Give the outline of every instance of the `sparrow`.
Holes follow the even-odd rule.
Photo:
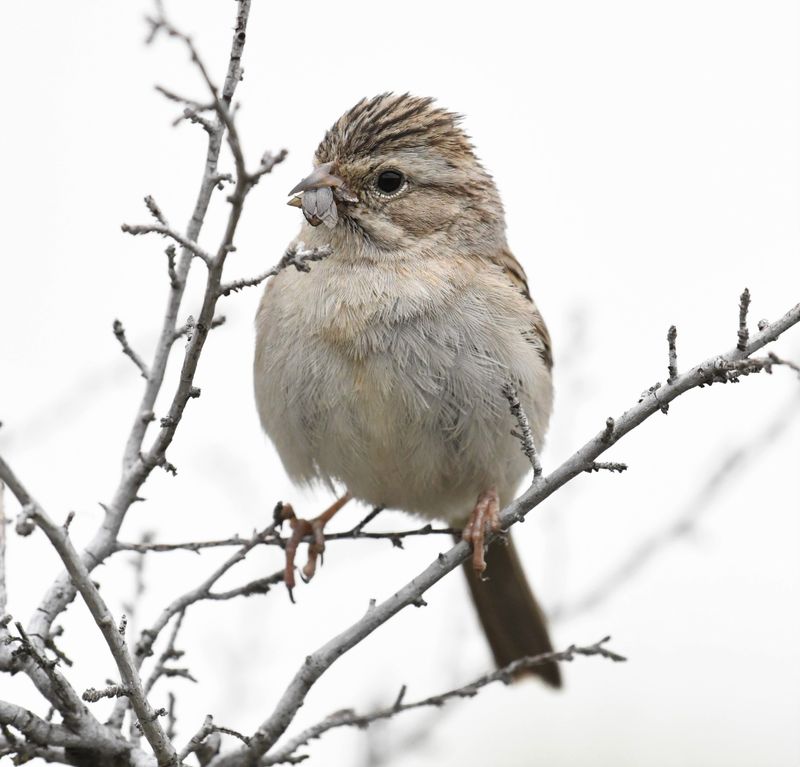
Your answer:
[[[501,667],[518,658],[552,651],[545,619],[529,585],[510,535],[484,551],[487,534],[500,531],[499,511],[512,498],[531,466],[512,433],[515,424],[502,390],[512,383],[530,422],[535,446],[541,450],[553,404],[551,341],[545,324],[531,296],[525,272],[507,246],[503,208],[495,183],[479,161],[457,115],[442,108],[430,98],[387,93],[360,101],[332,124],[315,153],[313,172],[292,189],[290,204],[301,208],[305,221],[292,247],[327,248],[331,254],[305,271],[284,269],[267,285],[257,313],[254,370],[255,397],[260,420],[291,479],[297,483],[322,483],[347,490],[330,508],[312,520],[298,519],[287,503],[280,516],[292,522],[293,534],[287,546],[286,584],[294,587],[294,558],[299,542],[311,535],[304,577],[311,578],[324,545],[324,525],[351,498],[449,524],[473,545],[473,555],[464,568],[470,592],[496,663]],[[562,684],[558,665],[552,663],[530,670],[555,688]]]

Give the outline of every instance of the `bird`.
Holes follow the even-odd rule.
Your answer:
[[[286,585],[294,588],[294,555],[301,540],[312,537],[303,579],[311,579],[324,546],[324,525],[351,499],[451,524],[474,549],[463,570],[496,665],[501,668],[519,658],[553,651],[545,617],[531,589],[510,536],[486,548],[486,539],[500,530],[499,510],[512,499],[531,466],[513,433],[515,424],[502,390],[510,384],[516,389],[537,449],[542,448],[553,405],[552,346],[547,327],[532,298],[525,272],[508,247],[504,210],[495,182],[480,162],[458,116],[430,98],[389,92],[360,100],[332,125],[315,151],[313,171],[291,190],[289,204],[301,209],[305,220],[290,247],[331,253],[303,269],[283,269],[266,286],[255,320],[254,391],[259,418],[289,477],[298,485],[319,483],[345,491],[331,507],[313,519],[298,519],[290,503],[279,507],[279,519],[292,521],[293,534],[287,546]],[[551,687],[561,687],[561,673],[555,661],[530,669]]]

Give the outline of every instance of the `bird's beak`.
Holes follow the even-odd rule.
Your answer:
[[[338,176],[331,174],[333,163],[329,162],[320,165],[308,176],[297,184],[289,193],[289,195],[295,195],[299,193],[318,189],[323,187],[334,188],[339,188],[344,186],[344,181]]]
[[[329,228],[333,228],[338,220],[338,213],[335,200],[353,203],[358,202],[358,198],[349,190],[341,177],[332,173],[333,162],[328,162],[317,167],[311,174],[296,185],[289,194],[294,195],[287,204],[302,209],[307,221],[314,227],[324,222]],[[297,193],[303,193],[302,198]]]

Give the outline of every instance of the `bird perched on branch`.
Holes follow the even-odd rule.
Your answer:
[[[291,191],[306,220],[294,245],[330,248],[331,254],[304,273],[286,268],[267,285],[256,319],[255,392],[260,419],[292,480],[343,486],[347,492],[325,512],[313,520],[293,520],[293,535],[287,550],[286,585],[294,586],[294,553],[305,535],[312,535],[304,577],[310,578],[324,544],[323,525],[351,498],[449,522],[473,545],[473,558],[464,567],[478,613],[497,663],[502,666],[518,658],[552,650],[544,618],[528,584],[511,540],[484,551],[486,535],[499,530],[499,511],[512,497],[531,466],[510,432],[515,425],[502,391],[510,382],[516,389],[540,449],[552,409],[551,338],[531,297],[525,273],[506,243],[504,213],[494,181],[477,159],[457,116],[439,107],[430,98],[385,94],[358,102],[329,129],[316,152],[313,172]],[[531,670],[553,686],[561,686],[558,666],[550,664]]]

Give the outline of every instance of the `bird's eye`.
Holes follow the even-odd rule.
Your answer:
[[[376,180],[376,185],[379,191],[385,194],[391,194],[397,192],[403,185],[405,181],[403,174],[394,170],[387,170],[380,173]]]

